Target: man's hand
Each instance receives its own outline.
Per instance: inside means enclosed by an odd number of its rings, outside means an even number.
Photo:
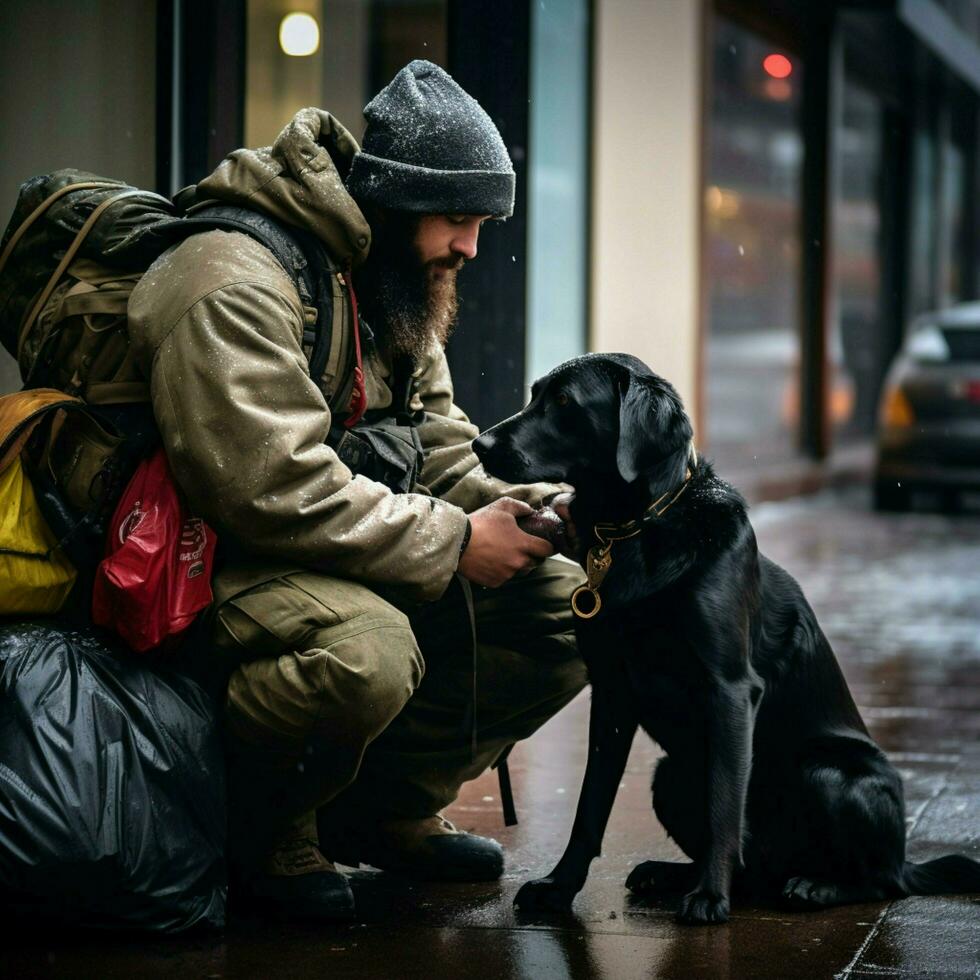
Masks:
[[[550,506],[564,522],[564,543],[561,549],[561,555],[578,562],[580,545],[576,527],[571,519],[569,507],[576,494],[567,492],[556,495],[550,502]]]
[[[494,588],[499,587],[517,574],[531,570],[541,561],[554,553],[552,545],[544,539],[527,534],[518,527],[516,518],[534,514],[534,509],[527,504],[512,498],[504,497],[470,514],[471,537],[459,561],[458,572],[474,584]]]

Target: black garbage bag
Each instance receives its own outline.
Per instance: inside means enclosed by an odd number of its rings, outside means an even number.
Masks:
[[[196,926],[223,926],[226,902],[224,765],[210,702],[201,689],[186,677],[152,671],[130,655],[116,655],[96,633],[36,624],[0,626],[0,902],[3,912],[43,927],[48,921],[85,927],[176,932]]]

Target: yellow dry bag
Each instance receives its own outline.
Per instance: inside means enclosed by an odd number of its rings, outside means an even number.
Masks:
[[[62,607],[76,579],[75,568],[63,553],[40,511],[34,491],[22,464],[21,453],[37,425],[68,405],[74,406],[80,401],[50,389],[36,389],[0,397],[0,615],[30,615],[55,613]]]

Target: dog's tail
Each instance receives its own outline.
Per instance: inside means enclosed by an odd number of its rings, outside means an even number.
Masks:
[[[910,895],[932,895],[980,892],[980,862],[961,855],[948,855],[943,857],[919,864],[905,862],[903,870],[903,882]]]

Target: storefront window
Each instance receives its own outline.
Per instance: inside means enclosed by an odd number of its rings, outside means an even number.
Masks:
[[[936,175],[936,142],[933,134],[929,129],[919,128],[914,133],[913,174],[912,226],[910,230],[911,259],[910,264],[910,312],[916,314],[935,308],[934,270],[935,266],[935,228],[934,191]]]
[[[715,19],[713,89],[711,94],[705,194],[708,307],[705,404],[709,452],[723,469],[787,458],[796,452],[800,405],[799,362],[800,186],[803,151],[798,116],[803,66],[800,60],[753,33],[722,18]]]
[[[589,79],[589,5],[587,0],[559,0],[531,7],[531,61],[527,200],[517,200],[517,208],[528,208],[527,377],[531,380],[568,358],[586,350]],[[245,132],[247,146],[269,145],[298,109],[314,104],[330,111],[360,140],[364,131],[363,105],[412,58],[425,58],[447,68],[447,0],[248,0]],[[318,41],[312,54],[288,55],[280,36],[284,17],[298,13],[314,20]]]
[[[962,299],[963,287],[963,252],[962,248],[966,167],[964,151],[955,143],[949,140],[945,145],[942,191],[942,231],[940,247],[942,256],[940,294],[942,306],[952,305]]]
[[[582,353],[586,343],[588,102],[589,98],[588,44],[589,26],[587,0],[556,0],[550,4],[532,4],[532,38],[528,212],[527,380],[529,384],[564,360]]]
[[[361,112],[367,101],[413,58],[423,58],[446,66],[446,0],[248,0],[245,129],[247,146],[269,145],[297,110],[307,106],[319,106],[332,112],[360,141],[365,123]],[[313,20],[319,40],[312,54],[289,55],[280,36],[283,19],[289,14],[304,14]]]
[[[837,440],[873,432],[882,357],[881,287],[880,198],[883,111],[879,99],[847,77],[843,90],[842,110],[835,142],[837,149],[837,181],[834,208],[834,259],[835,311],[828,349],[830,374],[829,415]]]

